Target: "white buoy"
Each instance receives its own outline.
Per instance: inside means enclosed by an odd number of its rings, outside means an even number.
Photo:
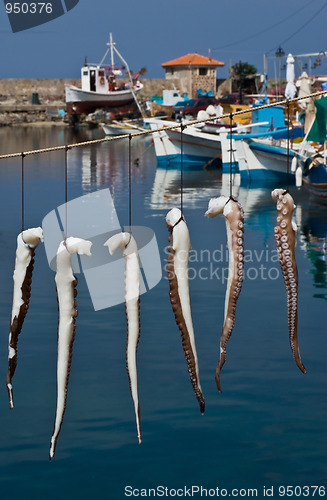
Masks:
[[[294,173],[296,172],[297,166],[297,158],[298,157],[294,156],[291,163],[291,172]]]
[[[296,187],[301,187],[302,185],[302,169],[299,165],[299,168],[298,166],[295,173],[296,183]]]
[[[212,104],[210,105],[206,108],[206,112],[209,116],[213,116],[217,114],[215,107]]]
[[[206,120],[210,118],[209,114],[204,110],[200,110],[197,114],[197,120]]]

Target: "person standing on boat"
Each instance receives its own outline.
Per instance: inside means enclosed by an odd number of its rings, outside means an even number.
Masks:
[[[109,75],[108,78],[108,90],[110,91],[114,91],[116,86],[116,83],[114,75]]]

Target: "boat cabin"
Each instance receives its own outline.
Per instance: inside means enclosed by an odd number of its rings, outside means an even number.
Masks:
[[[264,125],[260,125],[254,128],[256,133],[265,133],[269,130],[277,129],[285,127],[284,108],[283,106],[276,106],[268,108],[258,109],[254,105],[252,112],[252,123],[265,123]]]
[[[108,80],[106,76],[106,69],[100,66],[84,66],[81,70],[81,84],[82,90],[86,91],[90,91],[104,93],[108,92],[108,90],[114,90],[114,82],[110,80],[110,76]]]

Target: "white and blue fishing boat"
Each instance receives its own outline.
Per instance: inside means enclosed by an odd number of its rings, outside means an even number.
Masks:
[[[217,164],[222,166],[222,172],[238,172],[238,164],[234,140],[229,135],[231,128],[225,124],[209,122],[207,123],[202,123],[200,128],[197,124],[188,124],[184,121],[183,135],[181,132],[181,123],[170,121],[161,121],[157,119],[145,119],[144,122],[150,124],[151,130],[158,130],[153,135],[153,139],[157,160],[158,167],[171,168],[180,168],[182,157],[183,159],[183,167],[190,170],[202,168]],[[252,125],[235,125],[235,131],[246,130]]]
[[[252,124],[260,123],[253,133],[237,134],[233,135],[239,169],[242,179],[262,181],[271,180],[282,181],[280,180],[291,181],[294,177],[294,173],[291,169],[292,158],[296,155],[295,149],[301,147],[293,143],[294,139],[299,137],[303,137],[303,126],[291,127],[285,126],[284,113],[284,108],[281,106],[261,109],[253,109],[252,114]]]
[[[157,130],[153,135],[153,139],[158,167],[171,168],[175,169],[179,168],[183,159],[183,167],[190,170],[204,167],[221,161],[222,150],[220,136],[215,134],[204,133],[192,125],[188,125],[181,135],[181,124],[171,121],[162,121],[155,119],[146,119],[145,122],[150,124],[151,130]],[[173,125],[176,128],[172,129]]]

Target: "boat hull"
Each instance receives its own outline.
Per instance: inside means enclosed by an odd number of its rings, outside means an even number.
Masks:
[[[294,182],[294,175],[291,171],[291,163],[294,152],[290,151],[289,157],[282,148],[274,147],[268,147],[267,145],[257,144],[254,141],[239,140],[235,141],[240,174],[242,180],[269,181],[281,181]]]
[[[171,156],[167,158],[170,166],[174,163],[180,165],[182,156],[183,154],[183,166],[189,166],[189,168],[194,168],[198,166],[201,168],[205,166],[209,163],[220,160],[221,150],[221,146],[219,140],[215,137],[216,140],[212,141],[208,141],[205,137],[197,137],[199,136],[183,131],[183,140],[181,140],[181,135],[180,131],[171,130],[167,130],[167,134],[176,151],[174,157]],[[158,159],[161,164],[163,159]]]
[[[157,159],[158,168],[170,168],[175,169],[181,167],[181,162],[183,159],[183,168],[191,170],[210,167],[222,164],[223,171],[230,172],[230,163],[221,163],[222,149],[222,144],[219,136],[215,134],[207,134],[200,131],[191,126],[187,126],[183,132],[183,140],[181,140],[180,124],[167,121],[163,122],[153,119],[149,119],[150,128],[154,131],[153,136],[154,145]],[[233,173],[237,168],[237,164],[233,161],[232,168]],[[165,128],[165,124],[168,127],[175,125],[177,130]]]
[[[206,157],[202,157],[198,155],[193,155],[183,154],[183,169],[188,170],[203,169],[211,166],[220,165],[220,160]],[[182,154],[173,154],[171,155],[157,156],[157,164],[158,168],[165,168],[180,169],[182,161]]]
[[[312,167],[307,174],[303,176],[303,184],[307,191],[308,190],[310,194],[324,203],[327,203],[327,166],[324,164],[320,164],[320,165]]]
[[[114,110],[117,108],[121,108],[130,104],[134,104],[134,97],[132,92],[130,89],[120,90],[104,93],[85,91],[74,86],[66,86],[65,91],[66,106],[68,114],[78,114],[89,113],[99,108],[111,108]],[[141,90],[142,86],[135,88],[134,92]]]

